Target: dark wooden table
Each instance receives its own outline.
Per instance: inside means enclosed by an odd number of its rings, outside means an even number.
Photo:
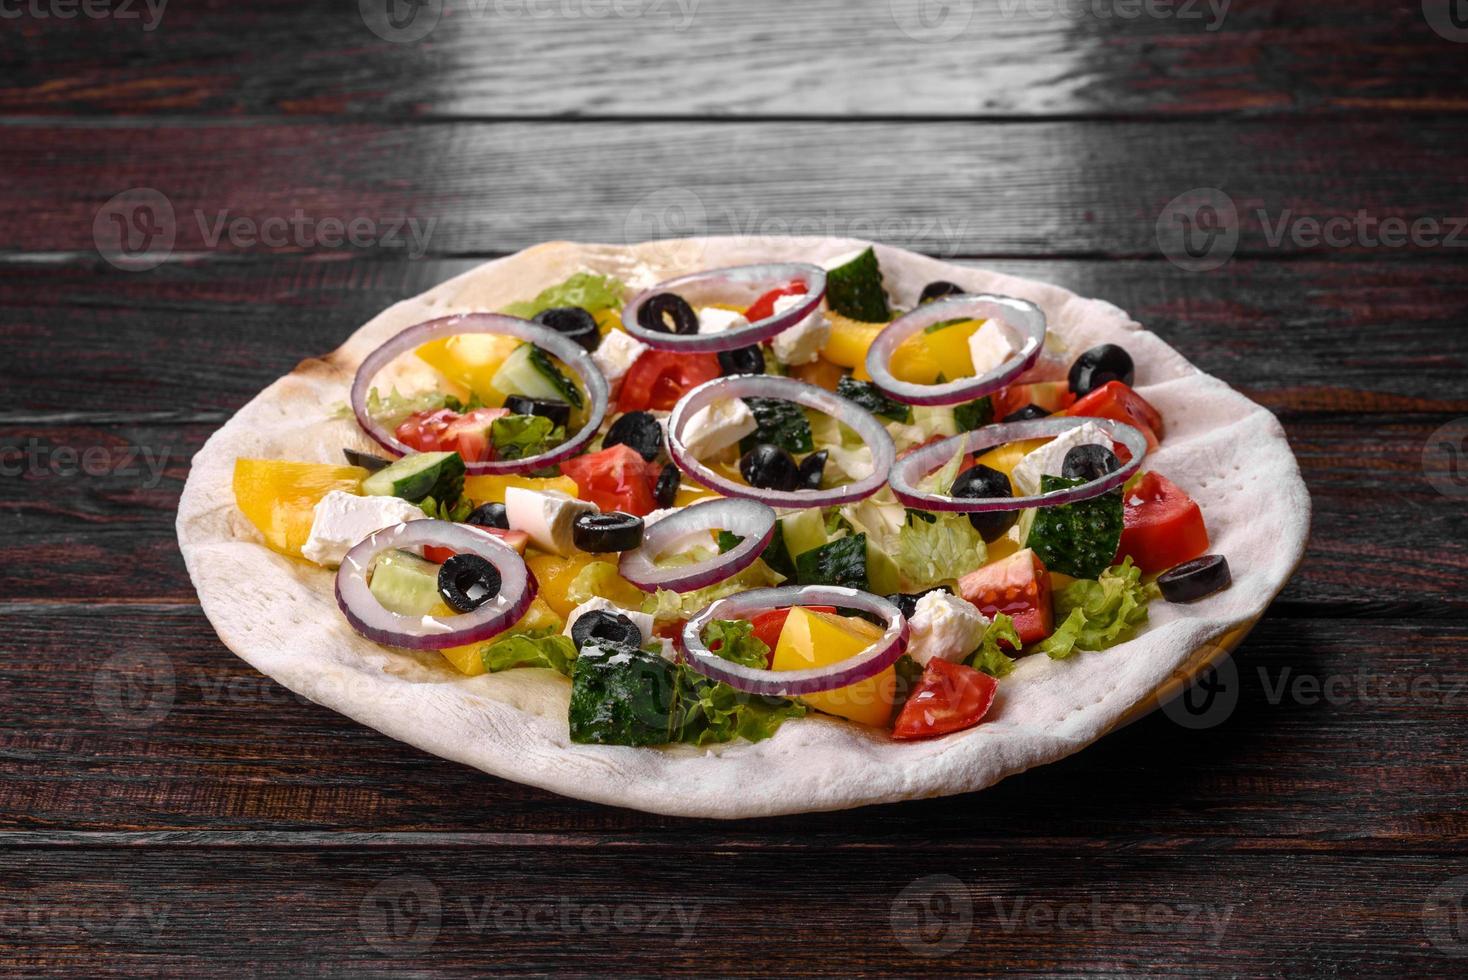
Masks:
[[[91,6],[37,0],[5,7],[0,94],[0,521],[0,652],[0,966],[19,974],[523,972],[747,974],[984,972],[1461,975],[1468,963],[1464,736],[1468,734],[1468,479],[1447,466],[1467,433],[1468,97],[1461,83],[1468,24],[1442,3],[1276,0],[1215,13],[1204,4],[1083,3],[806,0],[509,0],[404,6],[205,1]],[[482,261],[551,238],[624,241],[675,233],[850,233],[1055,282],[1124,307],[1194,360],[1280,414],[1315,498],[1309,557],[1223,677],[1222,709],[1191,725],[1157,713],[1070,759],[972,796],[733,825],[669,819],[584,804],[476,774],[380,737],[257,676],[220,645],[201,613],[174,543],[173,516],[192,453],[229,414],[305,355],[328,350],[383,307]],[[122,232],[168,259],[147,270],[118,255]],[[1177,249],[1188,220],[1205,269]],[[332,241],[354,219],[359,243]]]

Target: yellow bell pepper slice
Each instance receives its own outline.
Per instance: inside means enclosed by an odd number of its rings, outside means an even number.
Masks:
[[[884,634],[881,628],[869,622],[795,607],[791,609],[778,640],[771,667],[777,671],[801,670],[824,666],[848,659],[864,650]],[[873,677],[831,691],[802,695],[801,700],[817,710],[868,725],[886,727],[890,721],[896,688],[895,667],[889,667]]]
[[[450,380],[466,387],[490,407],[502,406],[505,395],[494,388],[491,381],[503,362],[524,342],[517,338],[495,334],[462,334],[437,339],[421,345],[416,351],[416,355]]]
[[[516,487],[544,492],[559,491],[574,497],[578,496],[579,490],[574,480],[565,476],[541,478],[516,475],[485,475],[465,477],[464,494],[478,504],[494,502],[504,503],[506,488]]]
[[[549,629],[559,632],[564,629],[564,620],[538,595],[521,619],[507,632],[524,632]],[[493,640],[446,649],[439,651],[459,672],[467,676],[477,676],[486,672],[480,651]],[[451,615],[452,611],[445,605],[443,615]],[[441,615],[437,610],[432,615]]]
[[[233,485],[237,506],[265,538],[267,545],[277,552],[299,558],[313,524],[315,505],[333,489],[360,495],[362,482],[368,474],[365,469],[349,466],[241,458],[236,460],[233,478]]]

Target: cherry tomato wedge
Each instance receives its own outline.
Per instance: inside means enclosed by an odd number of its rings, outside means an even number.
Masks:
[[[652,487],[657,475],[657,468],[646,462],[643,457],[629,446],[621,444],[575,458],[561,464],[562,472],[576,482],[581,498],[596,504],[603,512],[617,511],[637,516],[644,516],[657,508]]]
[[[529,535],[522,531],[483,527],[480,529],[494,536],[523,556],[526,552],[529,542]],[[424,559],[437,564],[442,564],[456,553],[451,549],[435,546],[424,546]]]
[[[632,366],[623,380],[618,399],[617,407],[620,412],[651,410],[670,411],[682,395],[698,385],[720,376],[721,372],[717,357],[713,354],[692,354],[669,351],[649,350],[641,355]]]
[[[1111,381],[1075,402],[1066,412],[1068,416],[1105,418],[1131,425],[1139,429],[1147,439],[1149,452],[1158,449],[1163,431],[1163,421],[1160,412],[1126,384],[1119,381]]]
[[[1076,402],[1076,397],[1070,390],[1068,382],[1041,382],[1011,386],[991,395],[995,420],[1001,419],[1032,404],[1053,414],[1066,410]]]
[[[400,423],[396,430],[396,438],[419,452],[457,451],[466,462],[488,461],[493,458],[493,448],[490,434],[493,421],[510,413],[504,408],[478,408],[464,414],[445,408],[434,411],[417,413]]]
[[[748,308],[745,314],[747,320],[752,323],[768,318],[774,314],[774,307],[777,300],[783,297],[805,295],[807,291],[806,285],[801,282],[793,282],[772,290],[759,298]]]
[[[1200,508],[1186,493],[1160,474],[1147,471],[1124,496],[1124,524],[1118,558],[1130,555],[1135,564],[1146,573],[1160,572],[1206,553],[1209,549],[1209,538]]]
[[[997,691],[998,682],[995,678],[966,666],[935,658],[930,661],[897,717],[892,734],[893,739],[906,740],[936,737],[970,728],[979,723],[991,708]]]
[[[778,644],[779,638],[791,610],[787,608],[773,609],[762,612],[751,618],[754,636],[762,641],[773,651]],[[837,611],[834,606],[808,606],[807,610],[833,614]]]
[[[1039,641],[1050,634],[1054,627],[1050,576],[1043,562],[1031,549],[1025,549],[967,575],[958,582],[960,595],[991,618],[1000,612],[1010,616],[1023,643],[1027,644]]]

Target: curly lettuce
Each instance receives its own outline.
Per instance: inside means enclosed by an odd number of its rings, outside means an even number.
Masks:
[[[914,512],[908,517],[899,535],[894,559],[907,587],[912,591],[920,591],[960,577],[982,566],[988,557],[985,542],[964,514]]]
[[[1148,619],[1147,604],[1160,593],[1155,585],[1141,582],[1141,573],[1128,556],[1121,564],[1107,569],[1095,580],[1078,580],[1055,592],[1053,596],[1055,615],[1061,622],[1051,635],[1036,645],[1036,650],[1043,652],[1053,659],[1066,659],[1078,651],[1093,651],[1105,649],[1130,639]]]
[[[495,672],[519,668],[546,668],[570,677],[577,652],[571,639],[550,628],[546,628],[502,637],[482,647],[480,652],[486,671]]]
[[[603,310],[621,307],[626,290],[625,284],[613,277],[606,277],[587,272],[575,274],[562,283],[544,290],[532,300],[515,303],[504,308],[503,314],[528,319],[548,309],[564,307],[579,307],[593,313]]]

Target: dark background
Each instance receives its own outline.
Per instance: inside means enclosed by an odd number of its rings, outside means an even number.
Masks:
[[[0,966],[14,973],[675,972],[721,974],[991,972],[1455,975],[1468,963],[1464,737],[1468,732],[1468,555],[1463,518],[1468,479],[1450,468],[1468,435],[1465,348],[1468,188],[1468,9],[1373,0],[1238,2],[1225,12],[1160,2],[703,0],[687,14],[672,0],[438,0],[387,21],[384,5],[270,0],[78,7],[64,0],[0,4],[0,558]],[[666,819],[570,801],[427,757],[292,696],[231,657],[202,617],[173,539],[174,510],[192,453],[235,409],[304,356],[329,350],[382,308],[487,259],[551,238],[620,242],[682,233],[851,234],[1054,282],[1123,307],[1197,363],[1279,413],[1311,488],[1317,513],[1306,562],[1196,713],[1157,713],[1069,759],[972,796],[737,824]],[[335,223],[357,220],[359,244],[322,244]],[[1348,218],[1323,242],[1309,222]],[[1392,246],[1388,217],[1411,232]]]

